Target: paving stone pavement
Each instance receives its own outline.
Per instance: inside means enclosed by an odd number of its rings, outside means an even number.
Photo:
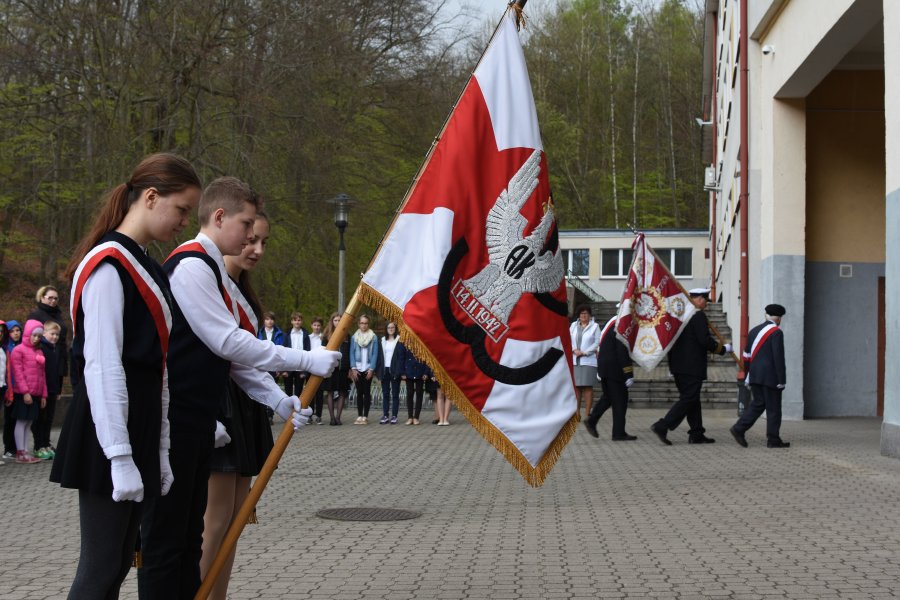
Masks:
[[[879,455],[880,419],[853,418],[784,422],[782,435],[794,445],[785,451],[765,448],[764,420],[748,433],[749,449],[738,448],[726,430],[735,419],[731,410],[704,410],[708,435],[719,439],[715,445],[688,445],[685,426],[670,435],[675,446],[665,448],[647,429],[662,413],[658,408],[629,410],[629,428],[640,440],[614,443],[605,435],[596,441],[581,427],[542,489],[533,489],[454,411],[450,427],[431,426],[431,413],[423,414],[423,426],[309,426],[295,437],[260,504],[258,525],[248,526],[240,542],[230,592],[233,599],[574,599],[581,598],[884,599],[900,597],[900,461]],[[49,464],[0,466],[0,599],[64,599],[79,555],[76,493],[47,483]],[[340,522],[314,517],[319,509],[355,506],[411,509],[423,513],[419,519],[396,522]],[[136,598],[134,570],[124,585],[121,598]],[[610,425],[608,415],[599,428],[606,435]]]

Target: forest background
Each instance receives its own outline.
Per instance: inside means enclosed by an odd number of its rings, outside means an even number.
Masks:
[[[291,311],[300,309],[308,319],[333,313],[337,302],[337,234],[328,200],[343,192],[356,199],[346,233],[348,298],[377,247],[442,124],[470,74],[505,6],[497,1],[496,22],[472,32],[470,20],[441,10],[440,4],[426,0],[191,0],[6,0],[0,8],[0,319],[21,318],[33,307],[35,289],[46,282],[58,284],[67,303],[69,285],[60,277],[72,250],[91,223],[104,191],[124,180],[143,155],[170,150],[191,159],[205,183],[225,173],[245,179],[264,196],[273,227],[266,256],[253,275],[265,308],[275,311],[283,328]],[[698,0],[530,0],[525,11],[531,18],[522,34],[561,228],[707,227],[707,195],[702,191],[701,133],[694,121],[701,107],[702,17]],[[162,260],[174,244],[149,249]],[[196,223],[184,232],[187,240],[196,230]]]

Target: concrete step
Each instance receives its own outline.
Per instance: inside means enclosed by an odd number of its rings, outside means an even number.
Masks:
[[[629,401],[635,405],[659,405],[670,404],[678,400],[678,392],[674,382],[669,380],[647,381],[637,380],[629,390]],[[738,393],[738,388],[736,382],[718,381],[705,381],[701,393],[701,402],[705,404],[728,405],[736,405]],[[602,389],[598,384],[594,389],[594,397],[599,399]]]

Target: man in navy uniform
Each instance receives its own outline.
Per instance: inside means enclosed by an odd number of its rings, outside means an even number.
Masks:
[[[673,444],[667,437],[667,433],[676,429],[686,417],[689,426],[688,442],[694,444],[715,443],[714,439],[706,437],[702,421],[700,394],[703,382],[707,376],[707,353],[723,355],[732,351],[731,344],[721,344],[711,335],[707,317],[704,311],[709,301],[710,290],[706,288],[696,288],[689,291],[690,299],[697,310],[685,326],[668,355],[669,369],[673,375],[679,394],[679,398],[664,417],[652,425],[651,429],[665,445]]]
[[[788,448],[791,444],[780,439],[780,427],[782,419],[782,393],[786,384],[786,372],[783,333],[779,326],[786,311],[785,307],[777,304],[771,304],[765,307],[766,321],[752,329],[749,333],[743,355],[747,374],[745,385],[749,385],[752,393],[751,405],[731,428],[730,432],[740,446],[748,447],[744,434],[757,420],[765,409],[767,420],[767,448]]]
[[[615,326],[618,317],[614,317],[603,327],[598,348],[598,376],[601,380],[602,394],[599,402],[595,403],[584,425],[593,437],[599,437],[596,427],[599,420],[608,408],[612,408],[613,421],[612,426],[612,441],[635,441],[637,436],[629,435],[625,430],[625,416],[628,399],[628,388],[634,383],[632,362],[627,347],[616,337]]]

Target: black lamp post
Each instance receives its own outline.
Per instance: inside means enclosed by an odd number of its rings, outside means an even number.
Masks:
[[[338,312],[343,312],[345,305],[344,283],[345,265],[345,255],[344,232],[348,224],[348,217],[351,206],[356,202],[350,196],[344,193],[340,193],[335,197],[328,201],[334,208],[334,222],[339,232],[339,269],[338,292]]]

